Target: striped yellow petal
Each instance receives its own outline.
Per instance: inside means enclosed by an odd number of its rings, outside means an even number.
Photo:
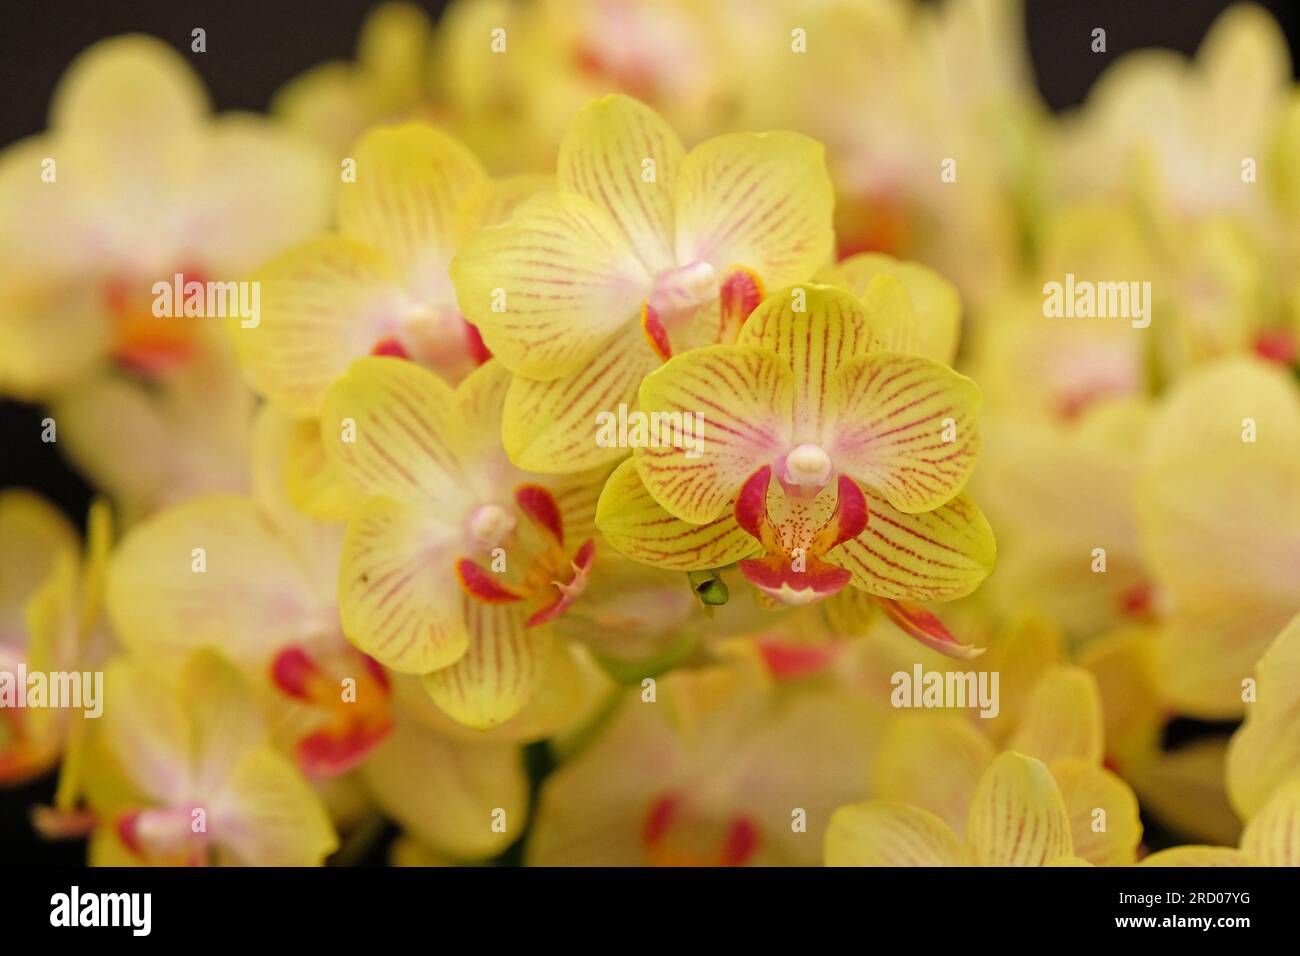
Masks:
[[[685,151],[675,133],[652,109],[625,95],[613,94],[592,102],[578,113],[568,128],[558,150],[557,173],[561,187],[590,199],[610,214],[649,273],[655,274],[673,267],[674,188]]]
[[[1073,855],[1070,822],[1062,796],[1049,770],[1041,761],[1008,750],[996,758],[980,780],[973,797],[966,837],[977,866],[1044,866],[1061,857]]]
[[[827,560],[851,571],[854,585],[877,597],[911,601],[947,601],[972,593],[991,572],[997,552],[991,527],[972,499],[961,493],[937,510],[908,515],[892,507],[884,498],[864,488],[869,511],[868,526],[863,533],[828,553]]]
[[[549,627],[524,628],[526,611],[514,605],[487,604],[466,596],[464,600],[464,617],[469,639],[466,653],[452,665],[435,670],[424,677],[424,686],[437,705],[453,719],[471,727],[486,729],[503,723],[520,711],[533,695],[541,682],[553,637]]]
[[[1263,865],[1294,867],[1300,866],[1300,777],[1296,777],[1277,788],[1270,799],[1248,822],[1242,836],[1241,850]]]
[[[258,391],[291,413],[303,417],[316,415],[329,385],[346,372],[353,360],[370,354],[377,344],[396,331],[401,317],[397,274],[387,258],[362,241],[340,236],[321,236],[300,244],[266,264],[254,277],[260,284],[260,322],[254,327],[230,327],[240,360]]]
[[[634,412],[639,388],[646,375],[659,366],[659,359],[643,344],[639,327],[631,323],[611,337],[597,354],[582,366],[555,379],[545,380],[516,374],[506,397],[500,436],[512,462],[523,469],[550,474],[567,473],[612,463],[628,454],[629,449],[614,437],[602,433],[602,423],[608,415],[616,422],[621,410]]]
[[[833,243],[832,214],[834,199],[821,144],[801,134],[778,131],[763,133],[733,133],[710,139],[689,152],[681,165],[676,196],[676,259],[678,263],[708,262],[719,275],[731,265],[742,265],[756,272],[769,289],[805,280],[830,259]]]
[[[430,126],[412,123],[394,127],[380,127],[367,132],[353,148],[357,181],[342,185],[337,219],[343,234],[369,244],[396,265],[409,292],[423,303],[450,303],[454,301],[447,270],[459,242],[460,208],[486,180],[486,173],[469,150],[452,138]]]
[[[459,451],[464,441],[463,429],[455,414],[455,391],[435,374],[408,361],[396,358],[372,357],[358,360],[328,391],[321,412],[321,438],[327,454],[346,479],[367,494],[381,494],[440,510],[451,521],[459,520],[455,507],[467,499]]]
[[[1125,866],[1134,864],[1143,830],[1138,811],[1138,801],[1131,788],[1119,777],[1107,770],[1078,758],[1067,758],[1051,763],[1051,772],[1061,791],[1069,817],[1075,853],[1089,863],[1099,866]]]
[[[635,461],[629,459],[620,464],[607,481],[601,494],[596,516],[596,523],[605,541],[618,552],[638,562],[670,570],[691,570],[721,567],[756,554],[760,549],[755,539],[738,525],[732,513],[727,511],[714,521],[704,524],[691,524],[669,514],[651,495],[640,478]]]
[[[1074,666],[1061,666],[1050,671],[1039,680],[1027,701],[1019,726],[1008,743],[1009,747],[1049,764],[1060,758],[1079,758],[1090,764],[1099,764],[1103,755],[1103,727],[1100,695],[1095,680],[1087,670]]]
[[[759,347],[776,352],[793,371],[795,382],[795,433],[800,442],[820,442],[832,376],[846,360],[879,347],[879,340],[861,303],[851,295],[833,287],[809,284],[781,289],[771,294],[749,315],[737,340],[739,345]]]
[[[967,853],[956,835],[944,821],[928,811],[908,804],[885,800],[871,800],[861,803],[839,808],[832,816],[824,838],[825,862],[827,866],[897,867],[958,866],[968,865]]]
[[[896,509],[909,513],[927,511],[943,505],[961,490],[975,466],[979,445],[977,412],[981,397],[977,386],[969,379],[927,358],[884,351],[850,359],[839,366],[829,386],[824,443],[839,469],[882,493]]]
[[[730,505],[746,479],[789,449],[795,384],[790,369],[776,353],[758,347],[718,345],[696,349],[675,357],[645,379],[640,390],[640,411],[650,417],[651,444],[635,448],[638,468],[648,490],[671,514],[689,522],[706,523],[718,518]]]
[[[650,291],[651,280],[615,220],[591,200],[572,193],[554,192],[537,196],[520,206],[507,222],[484,229],[465,241],[450,267],[460,310],[479,330],[489,348],[510,370],[539,379],[553,379],[577,371],[600,352],[602,343],[623,325],[634,322]]]
[[[406,673],[422,673],[451,664],[464,654],[469,642],[461,612],[461,593],[454,574],[454,562],[458,555],[459,528],[437,513],[414,509],[386,497],[369,498],[349,522],[339,569],[339,607],[344,633],[355,646],[391,668]]]

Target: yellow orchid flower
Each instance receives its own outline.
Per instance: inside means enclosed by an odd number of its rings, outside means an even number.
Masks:
[[[1118,775],[1138,797],[1145,813],[1167,829],[1190,838],[1236,842],[1241,824],[1229,806],[1223,782],[1225,738],[1213,735],[1168,748],[1162,745],[1166,724],[1176,714],[1167,699],[1162,673],[1160,625],[1151,622],[1125,624],[1107,632],[1067,636],[1059,622],[1028,605],[1000,623],[988,641],[980,668],[999,674],[999,713],[975,722],[999,747],[1024,747],[1022,723],[1031,718],[1041,724],[1054,719],[1045,703],[1055,692],[1058,708],[1091,715],[1080,726],[1093,727],[1099,701],[1104,758],[1097,769],[1093,743],[1068,755],[1070,760],[1085,760],[1089,777]],[[1095,683],[1095,694],[1081,689],[1087,682],[1076,674],[1075,689],[1080,701],[1067,705],[1065,692],[1038,689],[1048,674],[1059,668],[1084,669]],[[1111,801],[1111,809],[1131,803],[1131,794]],[[1092,837],[1080,830],[1075,840],[1084,846]],[[1115,848],[1130,862],[1132,846]],[[1091,729],[1076,739],[1095,742]],[[1098,790],[1119,792],[1113,785],[1098,784]],[[1038,729],[1031,735],[1041,740],[1050,734]],[[1029,709],[1032,699],[1039,700],[1036,711]],[[963,629],[970,630],[970,622],[962,620]],[[883,692],[879,680],[873,691]]]
[[[485,728],[502,722],[518,711],[538,689],[552,636],[548,623],[565,611],[585,587],[594,554],[594,541],[577,538],[590,526],[600,475],[589,475],[541,482],[511,465],[500,446],[501,411],[511,375],[494,360],[479,368],[454,390],[432,372],[398,358],[372,357],[359,360],[326,394],[321,415],[321,435],[332,464],[366,497],[349,522],[338,579],[340,613],[345,634],[360,649],[400,673],[421,674],[434,701],[460,722]]]
[[[0,158],[0,392],[30,400],[53,400],[59,438],[79,466],[117,501],[124,522],[194,491],[229,487],[246,464],[242,442],[252,406],[219,329],[185,310],[183,302],[159,303],[159,286],[196,282],[228,288],[258,261],[323,226],[329,169],[316,151],[260,119],[242,114],[210,118],[207,97],[192,69],[174,51],[152,38],[134,35],[104,40],[81,55],[68,70],[55,92],[48,131],[8,146]],[[204,306],[205,313],[234,306],[224,298]]]
[[[323,224],[328,170],[317,153],[262,121],[244,115],[209,119],[207,98],[191,68],[163,43],[140,35],[106,39],[83,54],[68,70],[54,95],[49,131],[9,146],[0,158],[0,284],[20,307],[5,310],[0,389],[24,397],[43,398],[111,362],[153,377],[181,365],[199,346],[193,319],[154,317],[150,302],[155,281],[171,284],[175,273],[215,280],[242,278],[244,270]],[[62,347],[49,348],[55,333]]]
[[[529,865],[710,866],[765,865],[811,865],[818,857],[821,835],[832,808],[862,793],[879,727],[875,702],[832,682],[774,688],[742,659],[694,670],[677,671],[654,684],[625,691],[607,725],[544,782],[526,858]]]
[[[747,320],[735,345],[708,346],[675,357],[644,381],[639,399],[642,412],[667,416],[703,415],[705,427],[690,449],[677,433],[670,442],[636,448],[634,461],[621,464],[603,491],[596,521],[609,544],[630,557],[660,567],[687,570],[719,567],[737,561],[745,576],[771,598],[795,605],[826,597],[850,584],[874,596],[895,621],[922,641],[958,654],[970,654],[929,613],[904,602],[950,600],[973,592],[992,567],[995,545],[987,522],[962,490],[979,448],[975,416],[980,394],[974,383],[934,360],[880,347],[876,315],[852,294],[834,287],[812,285],[785,289],[766,299]]]
[[[964,840],[945,820],[926,809],[893,800],[871,800],[838,809],[832,817],[825,838],[825,861],[828,866],[1044,866],[1077,865],[1069,815],[1059,785],[1042,761],[1014,752],[1006,752],[991,760],[980,775],[970,802]]]
[[[1102,766],[1104,733],[1102,698],[1095,678],[1081,666],[1050,663],[1050,647],[1038,639],[1048,635],[1041,627],[1022,630],[1022,638],[1003,648],[996,644],[981,666],[999,674],[998,713],[987,719],[932,713],[906,714],[891,722],[881,746],[873,774],[877,798],[917,808],[937,817],[959,838],[969,835],[965,828],[984,775],[1002,752],[1040,761],[1049,772],[1065,807],[1073,854],[1095,865],[1133,864],[1141,834],[1137,799],[1123,779]]]
[[[142,664],[122,657],[111,662],[105,671],[105,694],[111,702],[93,730],[93,772],[87,775],[88,797],[99,823],[91,839],[90,862],[96,865],[319,865],[337,845],[334,830],[316,795],[288,761],[274,751],[254,695],[235,668],[214,652],[205,650],[194,654],[175,684],[156,675]]]
[[[498,220],[539,185],[531,178],[490,182],[478,161],[463,145],[429,125],[411,123],[371,130],[356,143],[348,160],[355,163],[355,181],[344,181],[338,198],[338,232],[314,237],[264,265],[256,275],[262,290],[262,320],[256,328],[231,327],[238,353],[256,388],[276,405],[305,422],[292,452],[290,489],[297,505],[327,520],[344,518],[355,503],[355,492],[330,471],[314,425],[327,389],[355,359],[372,354],[406,357],[434,369],[454,384],[489,357],[476,330],[462,319],[448,275],[449,261],[468,230]]]
[[[389,677],[378,663],[355,650],[344,638],[339,620],[336,580],[343,539],[343,526],[322,523],[297,514],[285,499],[281,474],[292,423],[268,407],[260,415],[255,436],[257,455],[256,496],[203,496],[159,513],[129,532],[114,556],[108,579],[108,608],[123,647],[166,673],[175,674],[199,647],[216,647],[244,673],[246,681],[267,701],[276,735],[304,773],[313,778],[329,777],[354,768],[391,729]]]
[[[25,698],[28,688],[20,675],[82,672],[95,669],[111,650],[111,637],[104,631],[100,617],[103,570],[111,538],[107,511],[101,504],[92,505],[84,557],[80,537],[58,510],[27,491],[7,490],[0,493],[0,669],[14,685],[12,690]],[[39,776],[55,764],[65,749],[76,750],[83,728],[82,711],[50,707],[18,707],[8,700],[0,710],[0,784],[20,782]],[[77,782],[71,774],[58,791],[59,810],[71,811]]]
[[[1242,685],[1267,644],[1300,609],[1300,597],[1286,571],[1300,545],[1300,516],[1292,490],[1299,480],[1300,398],[1290,375],[1258,359],[1227,359],[1191,374],[1173,388],[1152,421],[1139,479],[1139,518],[1149,568],[1168,610],[1160,644],[1161,670],[1170,702],[1185,714],[1206,718],[1231,718],[1243,712]]]
[[[503,224],[477,232],[459,251],[451,267],[458,303],[493,352],[516,376],[506,399],[503,436],[507,450],[518,466],[551,474],[613,463],[626,453],[617,444],[598,440],[599,415],[633,408],[642,379],[668,357],[703,344],[730,340],[764,289],[808,278],[830,256],[832,192],[817,142],[786,132],[728,134],[707,141],[687,153],[670,127],[649,107],[624,95],[610,95],[585,107],[568,127],[558,157],[559,190],[533,198]]]

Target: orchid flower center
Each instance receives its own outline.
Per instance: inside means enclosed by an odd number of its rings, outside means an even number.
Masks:
[[[471,515],[469,521],[469,533],[476,542],[489,549],[498,546],[515,528],[516,520],[512,513],[499,505],[488,504],[478,507]]]
[[[782,479],[785,484],[808,490],[820,489],[829,481],[833,469],[830,457],[825,450],[816,445],[806,443],[798,446],[787,454]]]
[[[670,321],[672,317],[686,314],[712,300],[718,294],[718,282],[714,268],[708,262],[695,262],[658,274],[649,297],[650,306],[658,317],[665,322]]]

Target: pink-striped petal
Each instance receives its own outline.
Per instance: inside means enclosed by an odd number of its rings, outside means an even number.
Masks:
[[[588,104],[572,121],[560,146],[557,161],[557,173],[561,187],[591,199],[612,217],[649,273],[654,274],[673,267],[674,188],[685,151],[675,133],[651,108],[626,95],[612,94]]]
[[[892,507],[885,499],[864,488],[870,514],[866,531],[831,552],[827,559],[852,571],[855,585],[875,597],[905,601],[949,601],[971,594],[992,570],[997,551],[992,529],[973,501],[962,493],[940,508],[918,514],[905,514]]]
[[[677,356],[645,379],[640,389],[640,410],[648,419],[655,447],[637,447],[636,458],[642,479],[655,499],[675,516],[693,523],[709,523],[727,510],[744,482],[760,467],[770,464],[790,447],[794,376],[777,355],[765,349],[740,346],[709,346]]]
[[[827,286],[807,284],[782,289],[769,296],[749,315],[740,332],[738,344],[764,348],[777,352],[793,372],[795,379],[795,434],[800,442],[820,442],[831,380],[837,369],[850,358],[866,354],[878,345],[862,303],[848,292]]]
[[[552,379],[575,372],[598,355],[604,342],[621,326],[636,321],[651,288],[651,278],[611,216],[585,196],[555,192],[541,195],[523,204],[507,222],[480,231],[464,243],[450,267],[458,303],[465,317],[479,329],[488,348],[512,371],[539,379]]]
[[[490,605],[465,597],[463,613],[469,636],[468,650],[459,661],[425,676],[424,686],[436,704],[454,720],[471,727],[486,729],[507,721],[527,703],[540,683],[552,639],[550,629],[545,627],[526,629],[525,610],[517,606]]]
[[[737,263],[754,270],[771,289],[805,279],[830,260],[834,241],[832,218],[834,198],[821,144],[804,135],[782,132],[726,134],[707,141],[690,152],[682,163],[677,188],[676,259],[677,263],[708,262],[719,274]]]
[[[848,360],[837,370],[830,385],[823,441],[838,468],[883,494],[894,507],[908,513],[926,512],[946,503],[963,488],[977,460],[979,439],[976,415],[981,395],[973,381],[932,360],[902,353],[878,352]]]

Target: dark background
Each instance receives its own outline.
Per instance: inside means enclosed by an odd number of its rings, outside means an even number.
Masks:
[[[76,55],[99,39],[126,32],[147,32],[174,44],[201,75],[218,109],[264,110],[274,92],[289,79],[326,59],[352,59],[359,27],[373,0],[189,0],[0,0],[0,146],[44,129],[49,100],[59,77]],[[1058,110],[1079,104],[1097,75],[1125,52],[1154,45],[1193,53],[1212,20],[1231,3],[1218,0],[1027,0],[1026,30],[1038,86],[1048,105]],[[76,524],[82,524],[92,488],[58,457],[55,445],[40,442],[40,409],[0,398],[0,488],[31,487],[60,506]],[[22,788],[0,791],[0,863],[78,863],[84,859],[84,843],[45,844],[32,833],[27,819],[30,806],[51,800],[53,779]],[[1287,34],[1294,62],[1300,61],[1300,4],[1290,0],[1263,0]],[[190,31],[197,26],[207,30],[207,53],[190,53]],[[1107,29],[1107,54],[1090,52],[1092,28]],[[443,7],[441,0],[416,0],[433,15]]]

